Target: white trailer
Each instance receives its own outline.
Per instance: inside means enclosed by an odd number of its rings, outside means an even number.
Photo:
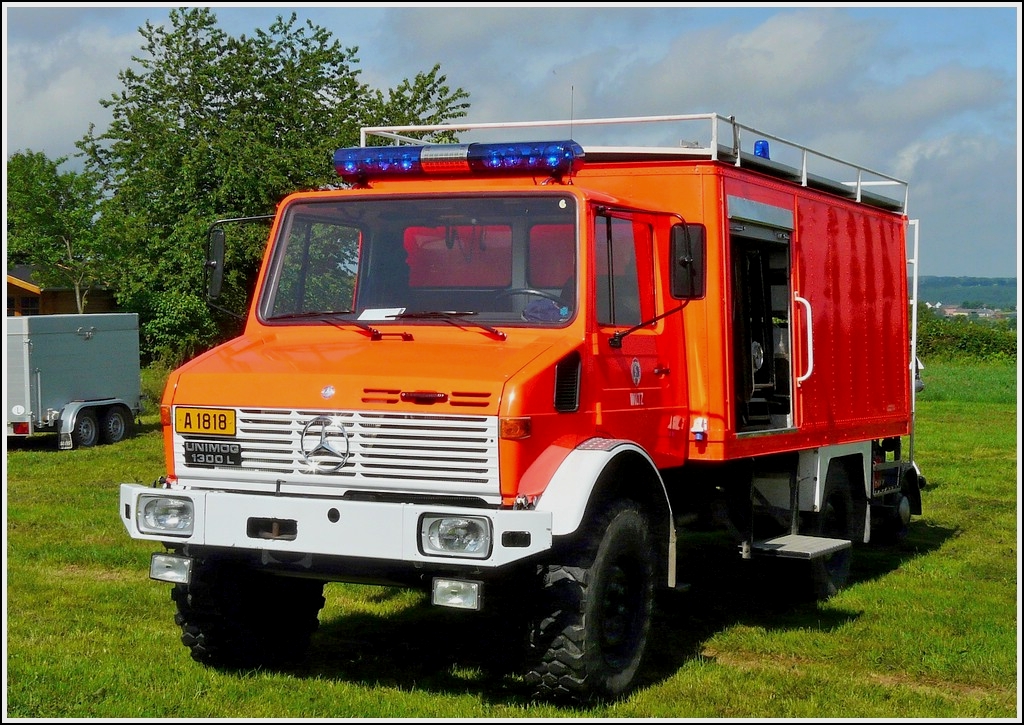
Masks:
[[[58,446],[62,449],[93,446],[99,443],[117,443],[132,434],[135,420],[141,412],[141,392],[138,315],[134,313],[108,313],[104,314],[72,314],[8,317],[6,338],[7,386],[5,413],[7,437],[22,437],[41,432],[59,433]]]

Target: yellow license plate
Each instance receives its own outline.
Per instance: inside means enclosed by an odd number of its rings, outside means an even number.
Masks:
[[[235,410],[229,409],[179,407],[175,409],[175,431],[180,434],[193,434],[227,436],[233,436],[236,432],[236,425]]]

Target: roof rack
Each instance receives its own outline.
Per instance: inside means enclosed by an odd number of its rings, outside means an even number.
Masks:
[[[905,214],[908,202],[908,183],[891,176],[851,163],[737,122],[734,117],[711,113],[703,114],[484,123],[450,123],[446,124],[364,127],[360,133],[360,146],[368,146],[371,137],[403,144],[423,145],[437,143],[439,138],[454,139],[457,132],[490,135],[493,141],[506,141],[509,129],[558,129],[568,127],[573,139],[582,145],[588,160],[604,161],[623,160],[707,159],[752,169],[808,187],[832,193],[854,201]],[[600,145],[609,137],[608,126],[639,125],[643,130],[634,137],[651,139],[646,145]],[[679,131],[689,134],[676,136],[674,141],[664,141],[665,136]],[[586,136],[594,136],[595,144],[587,143]]]

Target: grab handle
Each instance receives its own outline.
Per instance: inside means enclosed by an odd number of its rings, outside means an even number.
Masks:
[[[803,375],[796,377],[797,386],[799,385],[810,377],[812,373],[814,364],[813,345],[813,322],[812,309],[809,301],[794,292],[794,301],[804,307],[806,312],[807,348],[807,368]]]

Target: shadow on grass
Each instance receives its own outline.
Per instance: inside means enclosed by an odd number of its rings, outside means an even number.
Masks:
[[[806,585],[810,576],[807,563],[740,559],[732,542],[703,542],[680,555],[679,570],[690,574],[688,591],[666,593],[661,599],[655,626],[656,633],[640,687],[654,685],[670,677],[689,660],[702,656],[705,643],[717,633],[733,625],[756,627],[771,631],[790,630],[831,631],[857,619],[863,612],[822,605],[795,592]],[[951,530],[918,520],[913,522],[909,536],[899,543],[887,546],[861,545],[854,548],[848,587],[882,578],[912,560],[937,549],[956,532]]]
[[[529,692],[518,675],[519,663],[514,656],[518,633],[496,616],[431,607],[425,599],[392,615],[354,614],[325,620],[314,637],[306,661],[285,671],[295,676],[327,678],[369,686],[423,691],[452,696],[475,694],[488,703],[521,706],[530,702]],[[795,570],[780,578],[778,570],[760,566],[762,562],[741,560],[731,539],[707,537],[680,547],[679,569],[689,588],[659,594],[648,657],[637,688],[651,687],[667,679],[688,662],[702,656],[706,642],[721,630],[739,624],[774,630],[833,630],[861,616],[859,611],[846,611],[791,597],[789,576],[804,576]],[[907,539],[891,547],[857,547],[849,585],[875,580],[901,567],[906,562],[941,546],[954,532],[916,520]],[[400,596],[399,590],[384,590],[380,597]]]

